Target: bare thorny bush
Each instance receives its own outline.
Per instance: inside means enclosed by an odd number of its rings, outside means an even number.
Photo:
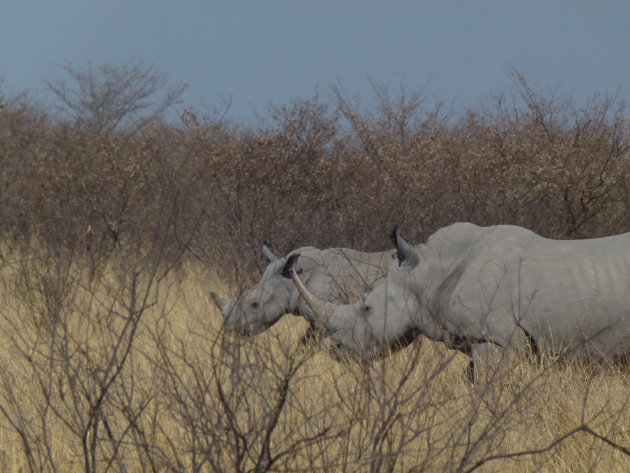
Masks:
[[[141,428],[145,410],[151,406],[153,393],[149,374],[139,366],[138,359],[143,356],[137,340],[142,337],[144,320],[161,298],[165,289],[164,280],[177,257],[165,250],[168,233],[167,229],[153,235],[140,253],[134,245],[127,246],[124,239],[116,242],[107,260],[97,268],[99,273],[94,275],[93,254],[81,244],[75,247],[61,246],[39,241],[24,243],[19,253],[12,253],[5,275],[5,292],[12,302],[10,308],[2,311],[7,364],[2,376],[2,395],[0,399],[0,410],[21,441],[29,471],[63,471],[68,468],[91,472],[115,470],[126,471],[138,463],[145,468],[154,464],[147,451],[146,431]],[[162,211],[164,229],[171,218],[172,208]]]
[[[190,347],[190,339],[178,340],[160,355],[159,370],[163,377],[165,410],[175,417],[180,430],[161,433],[169,439],[158,453],[170,471],[435,471],[472,472],[501,461],[502,468],[511,469],[527,458],[536,470],[556,462],[554,452],[583,434],[591,452],[566,463],[572,471],[579,463],[605,470],[611,463],[598,464],[607,448],[617,453],[617,462],[630,452],[623,444],[628,405],[627,384],[617,387],[626,393],[620,400],[614,391],[602,400],[597,387],[603,373],[588,373],[574,366],[533,368],[525,363],[510,366],[519,371],[509,376],[491,371],[487,382],[472,388],[462,376],[464,361],[458,354],[418,343],[384,361],[359,364],[349,359],[333,368],[313,362],[326,355],[315,351],[297,351],[296,345],[272,336],[244,344],[212,331],[210,352],[197,359],[185,346]],[[564,406],[555,383],[564,383],[574,403],[581,406],[576,419],[564,415],[566,410],[573,412],[575,406]],[[552,424],[560,418],[566,425],[560,435],[544,429],[546,421]],[[573,369],[581,389],[575,393],[575,381],[566,378],[561,371]],[[529,438],[527,432],[545,431]]]
[[[543,93],[530,86],[521,73],[514,72],[514,91],[489,97],[484,106],[459,113],[447,110],[442,104],[430,105],[423,90],[415,92],[403,87],[395,93],[383,86],[375,86],[376,105],[366,111],[358,100],[335,88],[332,102],[325,102],[318,96],[275,107],[257,129],[186,109],[178,126],[150,118],[138,134],[123,128],[77,126],[75,120],[64,122],[24,99],[6,99],[0,114],[0,155],[3,171],[0,182],[3,208],[2,232],[6,241],[20,241],[33,235],[64,245],[84,239],[94,255],[115,246],[119,237],[134,239],[138,248],[159,220],[160,205],[176,206],[172,248],[186,247],[190,255],[208,264],[229,267],[232,261],[241,275],[250,273],[263,239],[280,254],[302,245],[350,247],[365,251],[384,250],[390,230],[396,224],[411,241],[421,241],[437,229],[456,221],[471,221],[478,224],[518,223],[551,238],[590,237],[623,232],[627,229],[629,126],[623,103],[608,95],[596,95],[581,105],[558,91]],[[133,102],[133,77],[140,92],[153,92],[163,81],[146,90],[145,77],[156,73],[134,63],[115,71],[128,74],[132,80],[119,90],[120,100]],[[100,69],[73,69],[78,91]],[[97,102],[83,114],[97,114]]]
[[[384,361],[333,365],[319,347],[301,348],[278,333],[245,341],[230,337],[210,322],[195,324],[182,334],[173,329],[173,300],[187,296],[180,287],[194,260],[234,285],[245,285],[261,265],[258,245],[265,238],[280,255],[301,245],[351,247],[365,251],[385,249],[390,228],[397,224],[411,241],[421,241],[438,228],[458,220],[481,224],[516,223],[551,237],[592,237],[628,230],[629,123],[622,104],[605,94],[579,106],[557,92],[542,95],[515,71],[515,93],[493,96],[484,108],[454,115],[439,105],[427,107],[423,94],[375,86],[376,111],[363,110],[359,101],[335,89],[332,104],[315,97],[272,109],[268,122],[255,129],[185,111],[178,126],[155,118],[168,102],[160,102],[126,128],[124,103],[110,122],[88,126],[98,110],[75,110],[71,121],[63,122],[22,97],[3,97],[0,119],[2,282],[8,300],[1,312],[6,347],[0,406],[4,426],[17,434],[28,471],[315,471],[474,471],[499,461],[539,458],[538,469],[556,461],[554,454],[581,435],[591,440],[590,466],[596,468],[605,448],[627,457],[628,377],[619,374],[621,396],[613,392],[603,401],[593,395],[605,373],[547,364],[510,365],[511,373],[491,374],[489,382],[471,388],[464,379],[462,357],[419,342]],[[558,419],[548,405],[564,410],[553,383],[566,383],[565,370],[576,369],[579,419]],[[165,78],[134,64],[141,91],[154,92]],[[513,438],[554,420],[563,428],[514,446]],[[57,93],[71,105],[72,95],[66,83]],[[70,68],[75,81],[90,76]]]

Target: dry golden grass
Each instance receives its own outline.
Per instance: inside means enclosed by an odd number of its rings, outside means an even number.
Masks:
[[[306,326],[303,320],[289,315],[265,333],[249,340],[223,334],[220,315],[211,302],[208,291],[230,292],[213,273],[191,265],[161,281],[158,291],[148,291],[156,303],[144,310],[127,359],[122,363],[111,347],[126,337],[122,326],[129,293],[121,291],[113,272],[88,285],[80,269],[72,274],[75,284],[60,316],[63,321],[54,338],[38,324],[32,302],[17,293],[18,272],[7,266],[2,271],[0,349],[3,371],[0,380],[0,471],[11,473],[28,471],[35,465],[46,471],[87,471],[82,441],[98,437],[92,471],[254,471],[257,466],[262,471],[456,471],[630,472],[630,456],[583,430],[558,441],[583,425],[615,444],[630,449],[630,373],[585,366],[515,361],[499,373],[486,373],[485,380],[472,387],[463,374],[468,359],[426,339],[381,361],[365,364],[335,362],[322,346],[302,348],[297,343]],[[98,415],[87,415],[107,379],[106,370],[119,364],[124,367],[106,391]],[[24,445],[33,449],[30,467]],[[96,418],[100,429],[88,428]],[[76,350],[66,354],[60,347]],[[108,323],[110,313],[119,314]]]

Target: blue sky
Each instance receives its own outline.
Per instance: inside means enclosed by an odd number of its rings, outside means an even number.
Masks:
[[[46,102],[43,80],[64,77],[59,65],[85,62],[119,64],[138,58],[167,74],[172,84],[188,83],[184,99],[187,105],[202,107],[221,106],[223,100],[233,100],[228,116],[236,120],[251,121],[255,113],[266,115],[270,104],[281,105],[294,98],[308,98],[317,91],[326,98],[332,85],[341,85],[347,93],[368,101],[373,96],[370,83],[417,88],[427,85],[427,94],[463,106],[480,104],[488,94],[508,89],[511,82],[506,70],[511,66],[525,73],[532,84],[545,90],[557,87],[581,100],[591,93],[621,90],[621,98],[627,101],[630,96],[630,0],[580,0],[370,1],[305,1],[95,0],[0,0],[0,76],[4,92],[31,91],[37,99]]]

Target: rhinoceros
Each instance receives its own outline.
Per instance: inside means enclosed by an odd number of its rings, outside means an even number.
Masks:
[[[581,240],[555,240],[544,238],[522,227],[506,225],[481,227],[468,223],[457,223],[439,230],[424,244],[411,248],[399,234],[395,233],[398,261],[394,262],[386,279],[361,299],[350,305],[337,305],[319,298],[303,285],[297,272],[292,272],[294,282],[322,325],[326,327],[334,344],[361,357],[379,356],[402,338],[422,334],[469,355],[477,348],[488,343],[506,348],[510,354],[524,351],[542,354],[563,354],[568,350],[601,359],[610,357],[628,360],[630,356],[630,233],[602,238]]]
[[[303,339],[303,343],[310,340],[322,329],[309,306],[305,304],[295,286],[287,276],[290,268],[294,268],[301,276],[304,284],[321,299],[337,303],[346,303],[358,299],[363,293],[372,289],[376,283],[384,279],[394,257],[394,250],[382,252],[366,253],[344,248],[333,248],[321,250],[314,247],[302,247],[292,251],[284,257],[277,257],[264,243],[261,250],[270,262],[263,274],[261,280],[253,287],[244,291],[235,301],[226,300],[212,291],[211,296],[223,315],[225,329],[245,335],[255,335],[274,325],[284,314],[291,313],[305,317],[310,325]]]

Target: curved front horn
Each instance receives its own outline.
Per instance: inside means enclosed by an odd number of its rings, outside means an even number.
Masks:
[[[224,318],[227,318],[231,310],[232,305],[232,301],[223,298],[216,293],[212,291],[211,296],[214,302],[220,310]]]
[[[261,248],[264,255],[269,261],[269,262],[273,262],[279,259],[278,258],[267,246],[266,243],[263,243]]]
[[[299,277],[294,267],[292,268],[291,273],[293,281],[302,297],[308,306],[311,308],[317,319],[325,325],[327,324],[335,309],[335,305],[316,296],[306,287]]]

